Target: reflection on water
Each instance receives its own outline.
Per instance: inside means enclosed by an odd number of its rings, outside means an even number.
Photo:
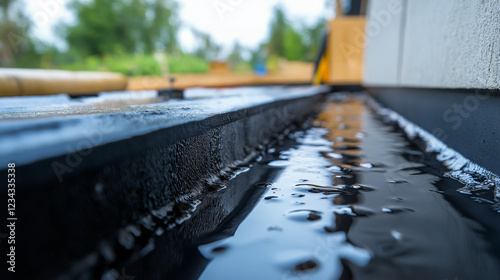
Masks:
[[[266,190],[253,209],[237,228],[233,236],[200,245],[198,249],[202,256],[209,261],[199,279],[466,279],[493,279],[499,276],[498,260],[491,252],[492,245],[487,237],[487,227],[463,216],[442,194],[439,186],[449,184],[451,180],[439,175],[444,173],[441,166],[431,166],[426,162],[425,155],[408,142],[402,133],[393,127],[382,122],[360,102],[355,100],[331,102],[315,122],[315,127],[292,135],[296,144],[289,149],[281,151],[274,150],[251,169],[282,169],[280,174],[271,182],[265,184]]]

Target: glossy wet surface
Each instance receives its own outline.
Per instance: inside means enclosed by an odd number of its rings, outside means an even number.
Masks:
[[[215,89],[193,88],[185,91],[185,100],[167,100],[155,91],[147,91],[102,93],[94,97],[71,98],[66,95],[7,97],[0,99],[0,161],[3,165],[15,160],[17,164],[24,164],[67,153],[67,144],[71,144],[70,150],[78,150],[77,143],[86,142],[98,135],[98,141],[92,140],[84,146],[92,147],[154,132],[160,130],[204,120],[225,114],[235,114],[242,110],[251,110],[251,108],[282,101],[311,97],[327,91],[326,87],[299,86],[295,87],[273,86],[264,87],[244,87],[224,89]]]
[[[474,279],[494,279],[499,276],[498,260],[494,254],[495,248],[488,239],[484,225],[466,217],[449,202],[439,188],[441,180],[450,180],[439,176],[444,170],[424,171],[433,167],[426,165],[425,155],[408,142],[400,131],[376,118],[361,102],[351,101],[330,103],[315,123],[315,127],[294,135],[298,143],[290,149],[281,151],[272,149],[269,157],[253,168],[284,168],[274,181],[268,183],[266,192],[231,237],[199,246],[199,250],[204,257],[210,260],[199,279]]]
[[[214,192],[214,196],[225,197],[230,200],[238,190],[247,190],[247,202],[240,201],[240,207],[209,235],[189,240],[190,246],[171,251],[178,263],[166,274],[168,279],[451,279],[498,279],[500,273],[498,256],[500,215],[487,201],[488,195],[467,196],[456,191],[462,186],[459,182],[444,176],[447,170],[434,156],[422,152],[415,143],[409,142],[402,131],[392,125],[385,123],[357,99],[348,99],[341,101],[330,101],[312,128],[294,133],[278,147],[269,149],[262,159],[233,179],[227,187]],[[184,236],[197,231],[186,227],[171,235]],[[197,219],[206,220],[210,215],[199,212]],[[151,257],[147,262],[162,263],[157,257]],[[166,262],[172,262],[173,257],[163,257]],[[142,277],[138,270],[130,275]],[[190,227],[197,228],[192,220]]]

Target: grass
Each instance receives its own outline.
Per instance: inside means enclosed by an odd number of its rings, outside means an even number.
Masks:
[[[198,57],[188,54],[168,55],[166,61],[161,62],[155,59],[152,54],[136,54],[134,55],[107,55],[103,57],[90,56],[77,62],[69,64],[64,64],[59,67],[60,69],[78,71],[105,71],[122,73],[127,76],[156,75],[160,75],[170,73],[174,74],[189,73],[204,73],[208,71],[209,65],[207,61]]]

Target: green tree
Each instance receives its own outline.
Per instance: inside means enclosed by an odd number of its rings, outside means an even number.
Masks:
[[[274,54],[283,57],[285,56],[285,48],[284,44],[285,38],[285,34],[289,25],[285,14],[282,6],[278,5],[274,7],[273,15],[273,19],[271,23],[270,33],[270,37],[267,46],[270,54]]]
[[[309,49],[308,42],[308,28],[296,28],[289,22],[283,9],[280,5],[274,7],[273,18],[271,22],[269,38],[268,42],[266,46],[269,57],[280,57],[285,58],[288,60],[308,60],[307,53]]]
[[[233,46],[231,53],[228,56],[227,60],[233,68],[244,61],[244,60],[242,57],[243,48],[239,42],[237,41],[236,41]]]
[[[284,45],[284,56],[286,59],[291,61],[296,60],[296,61],[305,59],[305,55],[306,49],[305,43],[303,42],[302,35],[291,26],[287,26],[285,33],[283,45]]]
[[[212,37],[207,33],[191,28],[192,33],[193,33],[198,46],[194,53],[197,56],[208,61],[216,59],[219,54],[221,50],[221,46],[213,41]]]
[[[153,18],[148,26],[151,30],[152,36],[146,40],[151,45],[150,50],[165,50],[169,52],[174,52],[179,50],[179,47],[177,37],[177,33],[180,26],[180,21],[177,16],[178,14],[178,7],[177,3],[173,1],[155,0],[153,4],[150,6],[149,11],[153,14]]]
[[[232,51],[230,53],[227,58],[227,60],[231,66],[231,70],[234,72],[251,72],[252,70],[252,66],[251,62],[245,59],[243,54],[248,51],[248,49],[244,47],[237,41],[235,41],[233,45]]]
[[[78,51],[82,56],[95,55],[103,55],[103,54],[118,51],[115,49],[119,47],[122,42],[121,48],[126,48],[128,45],[129,36],[121,37],[122,33],[127,33],[126,28],[117,26],[118,13],[113,6],[113,1],[101,0],[94,0],[87,3],[83,2],[73,2],[68,7],[75,12],[77,23],[75,26],[68,27],[65,32],[66,38],[69,48]]]
[[[32,67],[37,65],[39,61],[34,46],[33,41],[28,34],[31,24],[25,15],[21,12],[22,8],[21,3],[11,0],[0,0],[0,67]]]
[[[326,32],[326,20],[321,17],[316,23],[309,27],[305,27],[304,30],[305,43],[306,47],[305,54],[305,60],[310,61],[315,61],[317,57]]]
[[[264,63],[266,59],[267,54],[266,51],[266,46],[268,46],[264,43],[262,43],[258,45],[257,48],[252,51],[251,50],[251,54],[250,63],[255,66],[256,64],[260,63]]]
[[[77,21],[76,25],[65,27],[64,36],[69,45],[70,49],[75,49],[84,56],[93,55],[102,56],[106,54],[121,53],[151,53],[156,50],[177,51],[177,42],[176,37],[179,26],[177,15],[178,5],[172,0],[126,0],[122,1],[112,0],[91,0],[89,1],[77,1],[70,4],[70,9],[74,11]]]

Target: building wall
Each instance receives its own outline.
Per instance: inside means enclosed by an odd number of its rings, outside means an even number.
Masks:
[[[413,87],[446,88],[500,88],[500,1],[488,0],[407,0],[371,0],[368,9],[368,23],[366,29],[365,69],[363,81],[366,86],[390,86]]]
[[[366,44],[365,45],[365,56],[364,75],[363,82],[368,85],[375,86],[397,86],[399,79],[401,49],[403,35],[405,4],[404,0],[373,0],[369,2],[365,35]]]

